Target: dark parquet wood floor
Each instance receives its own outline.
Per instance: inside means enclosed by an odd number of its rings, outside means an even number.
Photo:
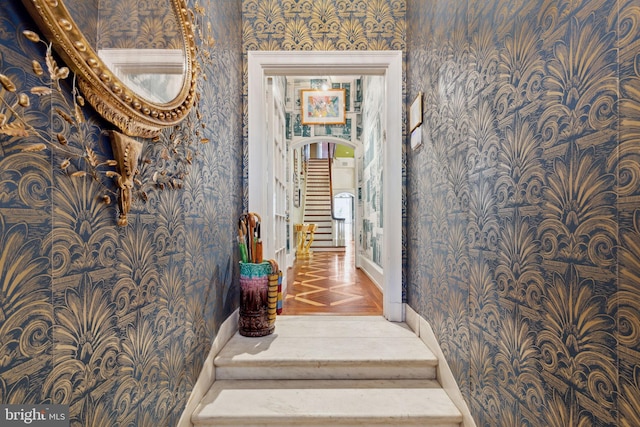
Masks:
[[[289,278],[287,294],[283,302],[283,315],[382,315],[382,294],[375,284],[360,270],[355,268],[353,245],[348,245],[345,252],[316,252],[307,260],[296,260],[293,270],[289,272]]]

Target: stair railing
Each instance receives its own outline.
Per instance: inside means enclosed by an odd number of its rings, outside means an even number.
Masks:
[[[306,210],[306,204],[307,182],[308,182],[307,178],[308,170],[307,168],[308,164],[308,160],[303,157],[301,170],[301,174],[299,179],[303,182],[304,185],[300,185],[300,189],[301,193],[300,198],[300,202],[301,210],[303,218],[304,223],[304,214]]]

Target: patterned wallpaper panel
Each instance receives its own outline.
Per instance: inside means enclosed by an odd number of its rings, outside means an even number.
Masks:
[[[113,128],[88,107],[74,107],[71,96],[71,76],[49,87],[44,43],[34,43],[22,35],[23,30],[38,30],[19,1],[0,3],[0,74],[4,75],[0,92],[0,341],[0,403],[57,403],[70,405],[71,426],[175,426],[179,418],[221,323],[237,308],[237,258],[232,243],[242,202],[241,10],[239,1],[202,2],[201,26],[217,40],[212,48],[202,46],[204,74],[208,77],[200,82],[199,117],[192,113],[181,125],[166,130],[157,142],[145,141],[129,226],[120,228],[115,225],[117,215],[113,182],[104,175],[108,167],[88,168],[113,156],[104,131]]]
[[[243,38],[244,50],[403,50],[405,46],[405,14],[406,0],[243,0]]]
[[[640,42],[640,16],[637,1],[522,1],[504,0],[452,2],[410,0],[407,6],[409,99],[424,91],[423,147],[408,154],[408,235],[419,237],[409,241],[408,303],[431,322],[479,426],[640,426],[640,219],[640,136],[637,53]]]
[[[97,28],[97,45],[99,49],[117,48],[122,49],[126,48],[135,49],[182,49],[180,30],[174,14],[167,12],[171,6],[171,0],[100,0],[98,9],[99,19],[96,26],[91,28]]]

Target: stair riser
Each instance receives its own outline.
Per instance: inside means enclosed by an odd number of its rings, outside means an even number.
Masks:
[[[336,246],[332,247],[311,247],[312,251],[317,253],[324,252],[346,252],[346,248],[343,246]]]
[[[324,420],[313,420],[308,417],[300,418],[281,418],[277,420],[271,420],[265,419],[249,421],[247,417],[240,417],[232,421],[227,419],[223,420],[217,419],[214,421],[210,419],[202,422],[195,422],[194,427],[264,427],[268,426],[297,427],[325,427],[329,426],[342,427],[361,427],[365,426],[386,427],[410,426],[431,427],[460,427],[460,423],[439,423],[435,424],[427,419],[422,419],[409,421],[405,418],[399,417],[396,420],[384,423],[374,419],[368,418],[363,418],[338,422],[333,417],[328,417]]]
[[[326,244],[323,244],[313,245],[309,249],[316,250],[324,248],[331,248],[335,247],[333,241],[331,241]]]
[[[419,379],[432,380],[436,378],[436,367],[412,367],[407,363],[402,366],[391,365],[367,366],[334,366],[328,365],[324,366],[296,367],[257,367],[253,366],[237,367],[216,367],[216,380],[241,380],[245,379],[268,380],[314,380],[351,379],[355,380],[376,378],[377,379]]]

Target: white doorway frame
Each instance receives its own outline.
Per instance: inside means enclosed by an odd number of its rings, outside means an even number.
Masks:
[[[383,316],[390,321],[404,321],[404,306],[402,300],[402,111],[403,104],[402,76],[402,51],[248,51],[248,196],[249,212],[267,212],[267,195],[264,171],[264,161],[267,153],[266,136],[267,111],[265,107],[265,94],[266,76],[339,75],[381,75],[385,77],[385,110],[386,132],[383,150],[383,214],[384,218],[383,231]],[[266,258],[270,257],[270,249],[273,245],[268,236],[262,235]],[[266,230],[270,229],[268,215],[264,215],[262,219]]]

